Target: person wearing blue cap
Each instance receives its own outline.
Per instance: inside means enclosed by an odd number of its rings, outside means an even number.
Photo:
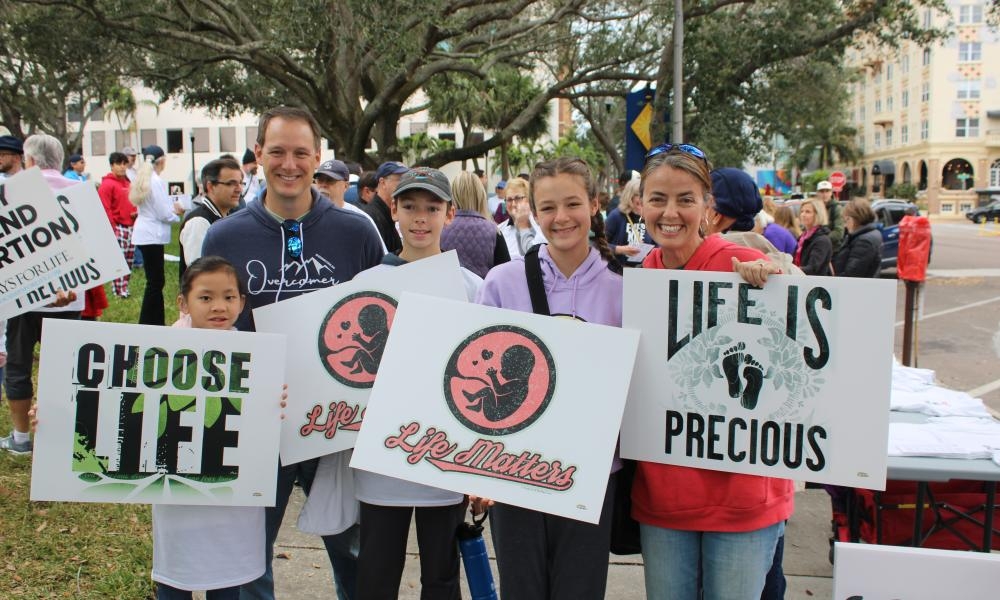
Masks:
[[[377,192],[370,202],[362,207],[375,223],[381,237],[389,253],[398,254],[402,249],[402,242],[392,218],[389,204],[398,185],[401,176],[410,169],[400,162],[388,161],[381,164],[376,171]]]
[[[13,176],[23,169],[23,142],[18,138],[11,135],[0,136],[0,179]]]
[[[72,154],[68,159],[69,167],[62,175],[67,178],[78,181],[88,181],[88,176],[85,172],[86,164],[84,158],[79,154]]]

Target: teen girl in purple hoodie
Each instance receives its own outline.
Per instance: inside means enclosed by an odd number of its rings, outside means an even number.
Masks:
[[[532,211],[548,244],[540,246],[537,253],[550,314],[605,325],[621,327],[623,281],[620,275],[609,270],[609,264],[618,265],[608,246],[603,229],[593,220],[598,210],[597,191],[587,164],[577,158],[560,158],[536,165],[530,179],[530,203]],[[619,461],[615,459],[599,524],[595,525],[506,504],[496,504],[491,511],[491,524],[503,596],[522,600],[571,598],[600,600],[605,597],[610,539],[610,513]],[[507,263],[496,266],[488,273],[477,300],[481,304],[533,313],[526,275],[524,256]],[[591,246],[589,235],[595,233],[595,249]]]

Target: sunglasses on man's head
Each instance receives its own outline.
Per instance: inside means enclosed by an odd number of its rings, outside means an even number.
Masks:
[[[707,165],[708,161],[706,154],[699,148],[691,144],[676,144],[664,143],[652,148],[646,155],[645,160],[657,155],[674,151],[682,152],[703,160]]]
[[[301,235],[301,225],[298,221],[292,220],[285,220],[282,225],[286,235],[286,251],[291,258],[296,259],[300,257],[302,253],[303,245]]]

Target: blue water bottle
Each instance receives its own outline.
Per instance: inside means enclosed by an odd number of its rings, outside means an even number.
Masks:
[[[470,589],[472,600],[498,600],[495,583],[493,577],[485,542],[482,535],[483,529],[482,524],[488,516],[488,510],[477,519],[474,515],[472,524],[464,522],[457,528],[457,535],[468,584]]]

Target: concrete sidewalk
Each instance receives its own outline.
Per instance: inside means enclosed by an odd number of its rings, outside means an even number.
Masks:
[[[796,494],[796,512],[787,525],[784,566],[788,583],[787,600],[832,598],[832,568],[828,560],[828,537],[830,517],[829,496],[823,490],[805,490]],[[280,600],[294,600],[312,598],[336,598],[330,565],[319,538],[297,531],[295,522],[303,501],[302,491],[295,489],[275,549],[276,558],[274,562],[276,597]],[[620,557],[611,555],[607,598],[617,600],[643,600],[645,596],[641,556]],[[408,555],[399,595],[399,599],[419,599],[420,590],[416,538],[415,532],[411,529],[408,546]],[[470,598],[463,574],[463,598]],[[492,558],[494,557],[488,532],[485,538]],[[494,578],[498,581],[494,559]]]

